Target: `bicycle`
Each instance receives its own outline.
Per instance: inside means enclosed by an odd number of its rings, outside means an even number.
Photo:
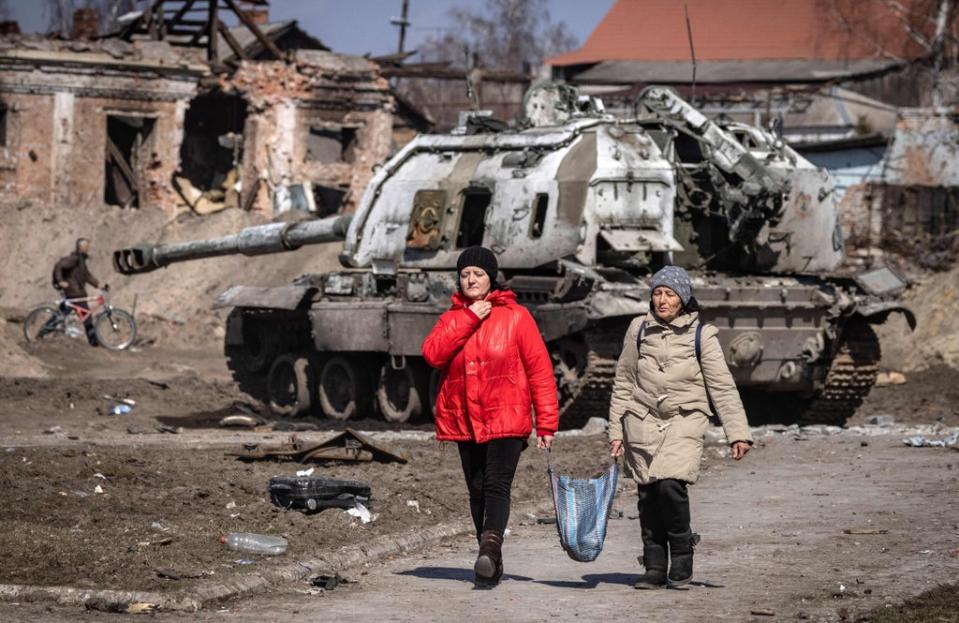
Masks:
[[[104,286],[99,296],[79,298],[63,298],[58,301],[35,308],[27,315],[23,325],[23,331],[27,342],[36,342],[62,335],[76,338],[85,335],[84,324],[92,316],[94,332],[100,345],[111,350],[123,350],[129,348],[135,341],[137,332],[135,320],[129,312],[113,307],[109,300],[109,286]],[[77,303],[86,303],[92,306],[88,309]]]

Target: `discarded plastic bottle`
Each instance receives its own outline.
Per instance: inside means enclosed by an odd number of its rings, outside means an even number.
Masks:
[[[279,555],[285,553],[289,544],[285,538],[274,536],[249,533],[229,533],[231,534],[221,536],[221,542],[227,545],[230,549],[248,553],[268,555]]]

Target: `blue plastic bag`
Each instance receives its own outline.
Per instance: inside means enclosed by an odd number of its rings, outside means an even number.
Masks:
[[[590,562],[596,559],[602,551],[612,504],[615,494],[619,471],[618,464],[613,462],[604,473],[594,479],[578,479],[567,476],[557,476],[553,470],[550,458],[550,451],[547,449],[547,464],[556,518],[556,525],[562,547],[572,559],[581,562]]]

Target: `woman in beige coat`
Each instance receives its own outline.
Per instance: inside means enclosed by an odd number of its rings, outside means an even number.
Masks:
[[[687,486],[698,479],[704,438],[712,405],[722,424],[734,458],[739,460],[749,451],[752,440],[742,403],[719,343],[715,326],[700,324],[690,278],[684,269],[669,265],[652,276],[650,312],[633,320],[627,332],[617,367],[610,409],[610,453],[615,457],[625,454],[626,473],[638,483],[639,507],[645,572],[636,583],[636,589],[686,585],[692,577],[694,536],[691,530]],[[700,334],[701,355],[697,359],[696,334]]]

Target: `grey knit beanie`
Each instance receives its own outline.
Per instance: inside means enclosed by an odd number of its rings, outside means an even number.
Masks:
[[[650,282],[650,296],[657,287],[664,286],[674,291],[680,298],[684,306],[688,306],[693,296],[691,279],[687,272],[682,268],[677,266],[665,266],[653,275]]]

